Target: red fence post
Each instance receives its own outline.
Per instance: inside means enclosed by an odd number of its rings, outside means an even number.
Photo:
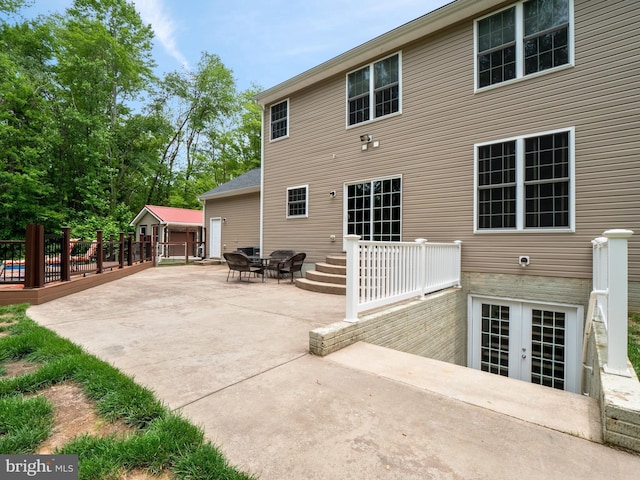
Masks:
[[[124,267],[124,249],[125,243],[124,236],[124,232],[120,232],[119,237],[119,252],[118,257],[119,267],[120,269]]]
[[[103,271],[103,230],[97,230],[97,244],[96,255],[97,269],[97,273],[102,273]]]
[[[62,227],[62,249],[60,257],[60,267],[61,281],[70,281],[71,277],[71,248],[70,227]]]
[[[45,269],[44,254],[44,225],[28,224],[26,228],[25,243],[25,288],[38,288],[44,286]]]
[[[127,249],[127,265],[129,266],[133,265],[133,233],[129,233],[127,241],[128,248]]]
[[[185,265],[188,265],[189,253],[189,249],[190,241],[189,243],[190,237],[190,230],[188,226],[185,229],[186,233],[185,238]],[[193,244],[194,243],[190,244],[193,245]]]
[[[151,243],[151,252],[153,264],[153,268],[157,266],[157,252],[156,250],[158,247],[156,240],[158,235],[158,226],[159,225],[155,224],[152,227],[152,235],[150,239]]]

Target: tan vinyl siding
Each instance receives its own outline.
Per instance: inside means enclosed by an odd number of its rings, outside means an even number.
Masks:
[[[260,230],[259,226],[260,216],[260,194],[258,192],[248,194],[232,196],[206,201],[205,206],[205,226],[207,230],[207,257],[209,253],[210,231],[210,218],[216,218],[227,219],[221,225],[222,253],[234,251],[239,247],[250,246],[259,246],[260,238]]]
[[[532,258],[526,274],[586,278],[591,275],[591,240],[611,228],[631,228],[637,232],[630,242],[630,278],[640,280],[640,53],[636,47],[640,42],[640,10],[636,1],[626,0],[599,2],[575,0],[575,67],[569,67],[474,93],[473,19],[402,49],[402,114],[347,129],[345,125],[345,74],[338,75],[318,86],[290,95],[290,139],[265,144],[264,171],[264,250],[284,246],[306,251],[313,263],[342,250],[344,183],[397,175],[402,175],[402,235],[405,242],[421,237],[434,241],[463,240],[463,267],[464,271],[519,275],[518,255],[528,255]],[[473,232],[474,202],[474,144],[567,128],[575,128],[575,233]],[[286,187],[309,184],[309,218],[285,220]],[[360,134],[371,134],[381,147],[361,152]],[[329,196],[331,189],[339,193],[334,199]],[[338,239],[333,243],[328,239],[333,233]],[[379,59],[393,52],[380,52]]]

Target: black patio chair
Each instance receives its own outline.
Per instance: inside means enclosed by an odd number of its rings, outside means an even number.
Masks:
[[[303,263],[306,257],[306,253],[297,253],[281,261],[275,261],[271,260],[269,264],[268,269],[275,272],[279,282],[281,277],[291,276],[291,284],[294,280],[294,273],[299,271],[302,278],[302,269]]]
[[[248,257],[245,254],[236,252],[225,252],[223,255],[227,263],[229,270],[227,277],[227,282],[231,273],[232,272],[239,271],[240,281],[242,280],[242,273],[246,271],[247,282],[250,281],[251,272],[255,275],[259,274],[263,275],[263,281],[264,279],[264,269],[261,265],[257,265]]]

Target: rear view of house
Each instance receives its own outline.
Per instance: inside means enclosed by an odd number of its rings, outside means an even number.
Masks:
[[[634,0],[558,0],[498,1],[457,0],[257,95],[264,108],[263,127],[262,248],[265,252],[286,245],[306,252],[311,263],[344,251],[343,236],[353,234],[375,241],[462,241],[462,287],[466,305],[459,307],[451,326],[467,337],[457,346],[454,362],[577,392],[584,318],[591,286],[592,240],[611,228],[639,229],[640,221],[640,123],[638,119],[640,100],[640,9]],[[640,242],[633,236],[629,244],[630,300],[633,308],[640,308]]]

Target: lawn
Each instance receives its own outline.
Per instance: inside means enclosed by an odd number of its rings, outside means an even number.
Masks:
[[[636,313],[632,313],[629,318],[628,331],[628,357],[634,368],[638,377],[640,378],[640,314]]]
[[[250,480],[254,478],[233,468],[215,447],[205,440],[203,431],[167,408],[147,389],[142,387],[110,365],[85,352],[78,346],[35,323],[26,316],[26,305],[0,307],[0,454],[48,453],[45,446],[69,426],[75,434],[50,450],[59,454],[77,454],[79,458],[79,479],[145,478]],[[75,410],[66,416],[60,414],[74,399],[69,396],[81,396],[95,418],[81,422],[77,403],[73,403]],[[52,402],[54,390],[66,392],[63,403]]]

